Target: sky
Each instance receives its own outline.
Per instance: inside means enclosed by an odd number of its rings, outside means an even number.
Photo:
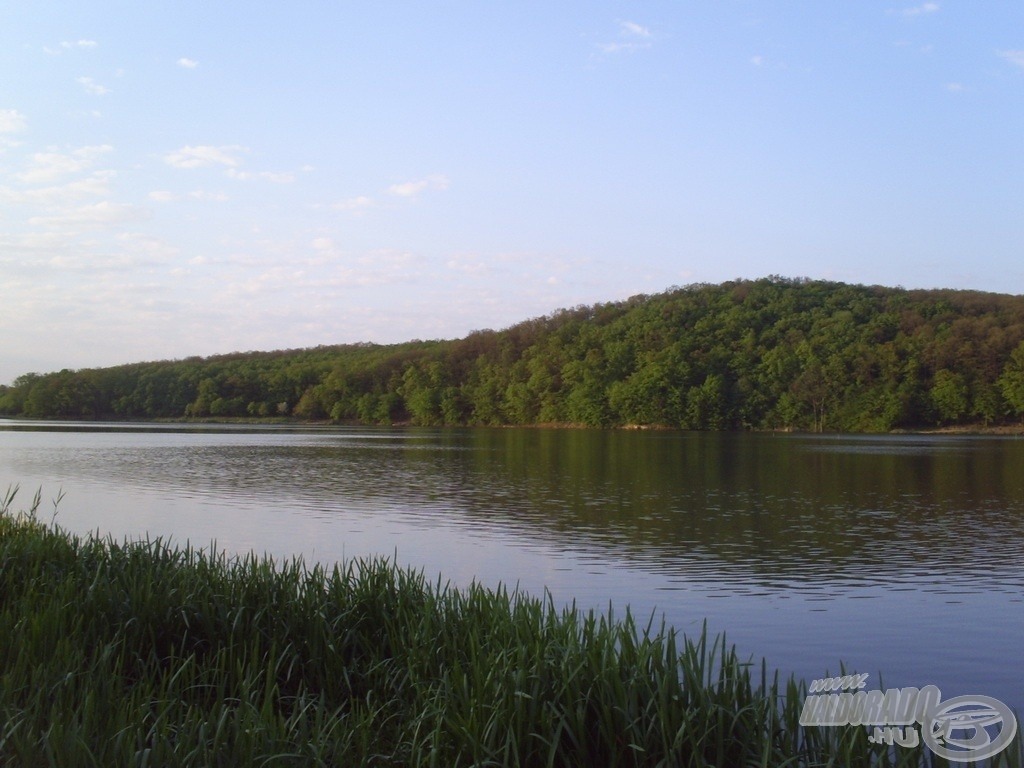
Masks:
[[[342,2],[42,1],[0,7],[0,385],[22,374],[242,351],[458,337],[582,304],[613,301],[682,285],[778,275],[916,288],[945,287],[1024,294],[1024,2],[754,0]]]

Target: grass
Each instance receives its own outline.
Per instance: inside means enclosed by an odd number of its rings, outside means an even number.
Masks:
[[[723,638],[684,638],[663,625],[638,626],[628,612],[620,619],[478,584],[458,590],[382,559],[355,560],[328,570],[296,560],[281,564],[252,556],[233,558],[154,540],[127,542],[72,535],[38,520],[39,495],[27,513],[12,513],[13,490],[0,504],[0,766],[892,766],[945,765],[926,749],[888,749],[867,744],[867,728],[801,728],[797,721],[807,688],[740,659]],[[997,764],[1020,766],[1020,749],[997,755]]]

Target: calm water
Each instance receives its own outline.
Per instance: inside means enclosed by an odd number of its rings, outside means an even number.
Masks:
[[[211,428],[0,422],[0,490],[20,483],[23,506],[40,486],[46,503],[63,490],[56,520],[68,530],[136,537],[157,535],[236,552],[255,552],[327,562],[380,553],[457,584],[500,582],[538,595],[548,588],[557,601],[620,612],[627,604],[644,621],[653,614],[687,633],[698,633],[704,620],[748,656],[809,679],[846,668],[871,674],[868,686],[939,685],[945,698],[966,694],[992,695],[1024,712],[1024,665],[1020,660],[1024,621],[1024,440],[992,438],[895,436],[873,437],[529,430]]]

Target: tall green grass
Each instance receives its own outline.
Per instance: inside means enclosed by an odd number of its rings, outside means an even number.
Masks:
[[[809,766],[940,765],[924,747],[897,750],[871,746],[862,728],[801,728],[797,723],[806,686],[768,674],[766,665],[745,663],[722,637],[684,638],[663,625],[638,626],[630,614],[616,618],[480,585],[459,590],[383,559],[355,560],[328,570],[296,560],[280,564],[253,556],[234,558],[155,540],[130,542],[75,536],[38,520],[38,494],[27,514],[12,513],[13,491],[0,500],[0,765],[27,766]],[[999,756],[999,764],[1021,765],[1019,752]]]

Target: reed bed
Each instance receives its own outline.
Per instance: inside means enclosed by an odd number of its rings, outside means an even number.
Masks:
[[[459,590],[383,559],[354,560],[329,570],[297,560],[278,564],[257,556],[235,557],[154,540],[120,542],[96,536],[78,537],[38,520],[39,495],[26,514],[10,511],[15,492],[7,492],[0,509],[0,766],[899,766],[944,765],[923,747],[897,750],[870,745],[864,728],[806,728],[797,723],[806,687],[744,660],[721,637],[684,638],[663,625],[638,625],[628,611],[620,618],[478,585]],[[1020,753],[997,755],[998,764],[1020,765]]]

